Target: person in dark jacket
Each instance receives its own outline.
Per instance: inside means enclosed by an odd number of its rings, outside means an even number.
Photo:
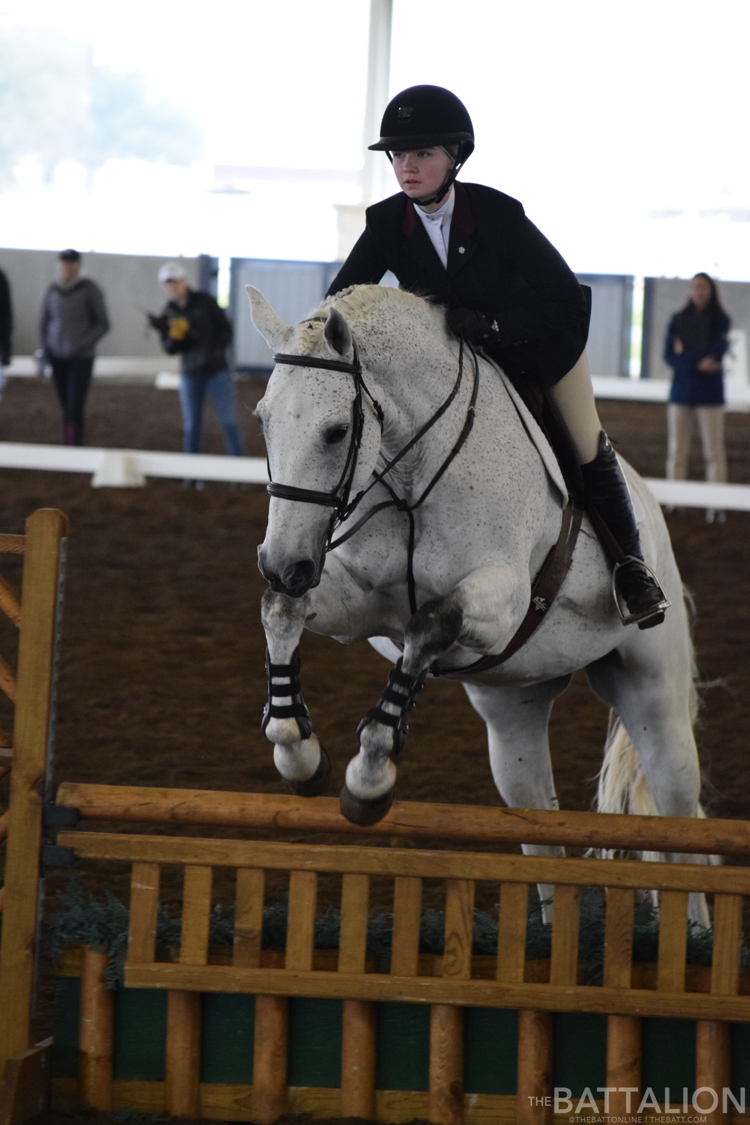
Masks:
[[[236,416],[234,383],[227,363],[226,350],[232,339],[232,329],[225,313],[210,294],[188,288],[186,269],[178,262],[167,262],[158,273],[169,294],[169,300],[160,317],[149,316],[150,324],[160,332],[163,347],[168,354],[179,355],[181,360],[180,400],[183,416],[185,452],[200,453],[203,410],[206,394],[211,398],[223,431],[227,453],[234,456],[242,456],[242,448]],[[184,487],[202,487],[202,482],[184,481]]]
[[[41,311],[39,335],[40,341],[36,356],[41,368],[46,361],[51,366],[54,384],[63,412],[63,444],[79,445],[83,443],[85,401],[90,387],[97,343],[109,331],[110,325],[103,292],[93,280],[80,277],[81,255],[77,250],[67,249],[59,254],[60,281],[53,283],[46,292]]]
[[[456,95],[440,87],[425,85],[405,89],[388,104],[381,126],[381,138],[369,148],[387,152],[402,192],[368,208],[366,228],[328,290],[330,296],[355,284],[377,284],[390,269],[403,287],[428,295],[446,307],[447,326],[457,335],[479,346],[504,369],[532,409],[543,402],[550,433],[555,428],[562,435],[555,448],[569,450],[591,519],[614,565],[618,604],[624,623],[647,628],[662,622],[669,603],[651,570],[645,565],[629,492],[617,458],[598,418],[585,350],[590,310],[587,296],[563,258],[526,216],[521,202],[486,186],[455,181],[457,173],[474,148],[473,128],[468,112]]]
[[[672,317],[666,334],[665,359],[674,372],[667,411],[668,431],[668,451],[666,473],[668,479],[686,479],[694,417],[698,420],[704,454],[706,479],[711,482],[724,482],[728,478],[724,436],[724,393],[722,359],[727,350],[730,321],[720,302],[716,283],[707,273],[699,272],[691,281],[688,304]],[[707,520],[724,522],[724,512],[708,509]]]
[[[5,377],[4,368],[10,364],[12,353],[12,339],[13,319],[10,287],[5,273],[0,269],[0,399],[5,385]]]

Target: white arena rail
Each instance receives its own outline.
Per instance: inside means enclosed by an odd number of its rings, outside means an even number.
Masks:
[[[64,446],[0,442],[0,468],[83,473],[92,474],[92,487],[137,487],[145,485],[147,477],[174,479],[190,479],[265,485],[268,481],[266,462],[263,458],[160,452],[138,450]],[[647,478],[646,482],[660,504],[696,508],[750,511],[750,485],[732,484],[712,484],[696,481],[675,481]]]

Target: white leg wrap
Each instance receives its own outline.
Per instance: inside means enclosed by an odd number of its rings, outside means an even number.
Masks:
[[[300,782],[308,780],[314,775],[320,763],[321,757],[321,750],[319,742],[314,732],[308,740],[299,741],[275,745],[273,756],[275,766],[282,777],[291,782]]]
[[[374,800],[380,798],[391,790],[395,784],[397,773],[396,767],[389,757],[376,762],[366,758],[361,752],[350,761],[346,771],[346,783],[347,787],[353,795],[363,800]]]

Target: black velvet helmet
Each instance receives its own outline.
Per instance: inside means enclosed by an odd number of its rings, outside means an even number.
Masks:
[[[404,90],[391,100],[382,118],[380,140],[368,147],[373,151],[385,151],[390,159],[393,151],[412,150],[424,147],[451,146],[454,164],[441,188],[432,199],[421,201],[427,203],[440,201],[447,193],[460,168],[474,150],[474,132],[470,115],[458,97],[445,88],[431,85],[418,85]]]
[[[474,149],[474,134],[471,119],[464,105],[456,95],[444,88],[430,85],[419,85],[404,90],[391,100],[383,115],[380,140],[369,146],[370,150],[388,151],[457,144],[459,148],[457,163],[463,163]]]

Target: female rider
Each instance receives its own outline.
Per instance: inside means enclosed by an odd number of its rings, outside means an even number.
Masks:
[[[585,349],[590,312],[588,298],[562,257],[527,218],[519,201],[483,185],[456,182],[457,172],[474,149],[473,126],[465,106],[452,92],[437,86],[420,85],[401,92],[388,104],[381,125],[381,139],[369,148],[387,152],[402,192],[367,209],[367,227],[329,288],[329,296],[355,284],[377,284],[389,269],[403,288],[427,292],[447,309],[447,326],[457,335],[478,345],[499,364],[538,416],[541,401],[548,431],[557,430],[574,458],[574,473],[592,522],[615,567],[615,587],[627,610],[622,622],[648,628],[660,623],[670,603],[645,562],[627,485],[612,447],[598,419]],[[555,452],[565,453],[557,439]]]

